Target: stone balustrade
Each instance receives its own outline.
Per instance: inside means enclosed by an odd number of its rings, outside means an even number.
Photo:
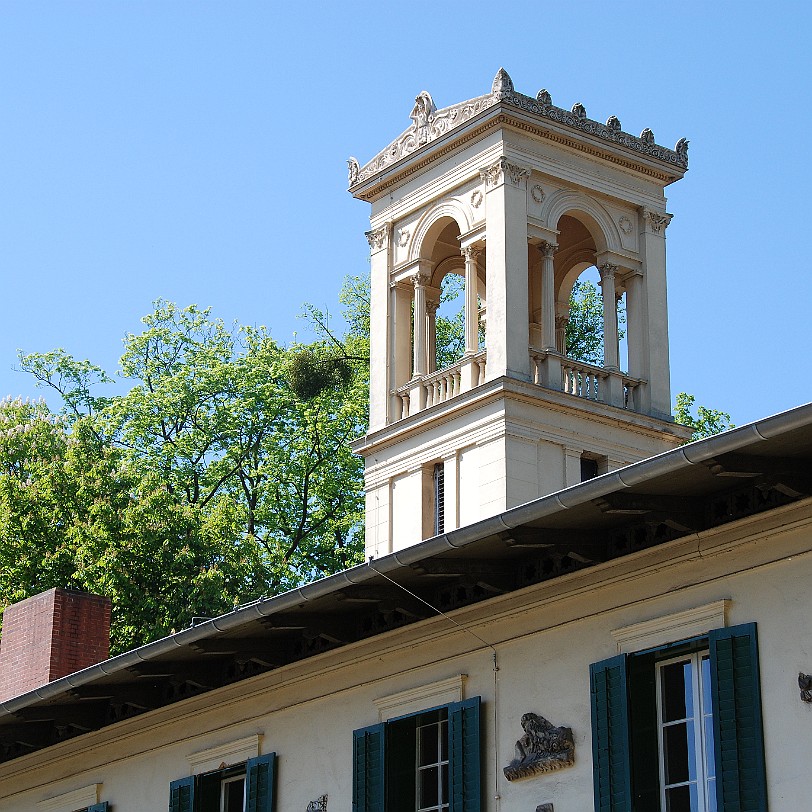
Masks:
[[[456,363],[435,372],[414,378],[393,393],[396,399],[396,408],[399,407],[400,413],[394,415],[395,420],[402,419],[430,407],[446,401],[485,382],[486,362],[486,352],[483,350],[471,356],[465,357]]]
[[[643,381],[623,373],[576,360],[555,352],[530,349],[532,382],[546,388],[559,389],[567,394],[628,409],[634,411],[640,411],[639,394]]]

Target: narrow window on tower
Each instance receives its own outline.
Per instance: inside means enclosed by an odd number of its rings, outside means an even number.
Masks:
[[[444,532],[444,467],[443,463],[437,463],[434,467],[433,480],[434,478],[434,534],[438,535]]]

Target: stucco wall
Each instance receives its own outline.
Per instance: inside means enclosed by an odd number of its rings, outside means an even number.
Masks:
[[[110,802],[112,812],[151,812],[166,809],[169,781],[190,774],[188,755],[253,734],[262,733],[261,750],[278,752],[278,811],[302,812],[313,799],[327,793],[329,810],[348,810],[351,805],[352,730],[379,721],[376,699],[464,674],[464,696],[481,695],[484,724],[484,810],[531,810],[543,802],[553,802],[557,811],[592,809],[589,664],[618,652],[612,630],[727,599],[727,624],[758,622],[770,812],[797,812],[808,807],[808,758],[805,747],[812,722],[812,707],[799,701],[797,672],[812,672],[812,633],[809,629],[809,584],[812,580],[812,500],[698,536],[693,536],[458,611],[454,619],[471,630],[462,630],[443,618],[432,619],[151,713],[0,766],[0,812],[39,812],[38,802],[89,784],[102,783],[101,798]],[[522,714],[531,710],[574,730],[577,763],[571,768],[514,783],[506,782],[500,770],[511,760]]]

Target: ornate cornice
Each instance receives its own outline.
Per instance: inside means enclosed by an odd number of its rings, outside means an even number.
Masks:
[[[688,168],[688,140],[680,139],[673,150],[657,145],[650,129],[645,129],[639,138],[621,130],[619,120],[613,115],[605,125],[588,118],[583,104],[577,103],[570,111],[554,106],[549,93],[541,90],[535,99],[516,92],[508,74],[501,67],[493,82],[491,93],[438,110],[428,92],[424,91],[417,96],[410,116],[413,123],[405,132],[361,168],[356,159],[350,158],[348,162],[350,187],[367,180],[423,146],[437,139],[496,104],[506,104],[547,119],[682,169]]]

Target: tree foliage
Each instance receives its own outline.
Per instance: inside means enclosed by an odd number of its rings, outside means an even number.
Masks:
[[[121,651],[189,624],[192,616],[212,616],[245,602],[351,566],[360,559],[362,548],[362,462],[349,451],[348,442],[365,431],[367,401],[366,369],[322,339],[309,345],[279,346],[263,328],[228,327],[206,310],[159,301],[140,332],[125,336],[119,374],[130,386],[123,395],[103,396],[96,391],[111,379],[104,371],[61,350],[21,356],[21,367],[62,396],[63,412],[53,415],[43,403],[5,402],[0,413],[4,433],[0,448],[0,530],[4,538],[0,598],[9,603],[53,586],[74,587],[109,595],[114,602],[113,651]]]
[[[674,413],[675,422],[693,428],[692,441],[711,436],[735,427],[728,413],[714,409],[710,409],[700,405],[696,409],[696,414],[692,413],[695,403],[695,396],[682,392],[677,395]]]

